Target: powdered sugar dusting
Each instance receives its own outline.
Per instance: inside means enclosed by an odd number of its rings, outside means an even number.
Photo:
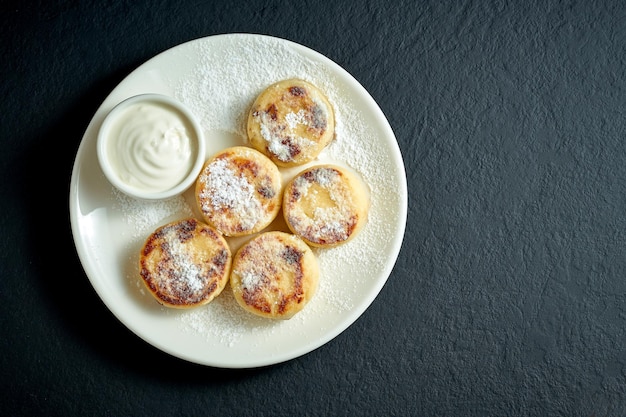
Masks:
[[[190,295],[196,295],[202,291],[204,287],[204,280],[201,274],[201,270],[194,262],[185,246],[178,238],[175,234],[175,230],[172,229],[167,237],[169,245],[169,253],[172,257],[171,265],[174,265],[178,268],[174,277],[176,278],[173,283],[173,286],[176,286],[176,293],[184,293]]]
[[[263,281],[263,275],[255,269],[247,270],[238,273],[241,275],[242,283],[243,288],[249,290],[253,290],[259,286]],[[237,271],[234,272],[237,273]]]
[[[297,113],[289,112],[285,117],[285,119],[288,125],[291,130],[295,129],[299,124],[304,125],[308,125],[308,123],[304,110],[300,109]]]
[[[294,145],[302,150],[311,147],[315,147],[317,143],[301,136],[296,135],[294,131],[299,124],[308,124],[303,109],[296,113],[288,113],[285,117],[288,129],[282,124],[275,122],[268,113],[262,112],[256,116],[259,122],[262,137],[268,142],[268,150],[280,160],[286,162],[293,159],[292,148]]]
[[[238,306],[229,287],[206,306],[182,312],[178,317],[183,331],[226,346],[236,346],[243,342],[260,345],[285,332],[292,336],[306,331],[305,323],[317,322],[316,317],[336,317],[350,312],[363,296],[362,287],[378,277],[388,255],[382,250],[394,237],[394,219],[388,215],[388,207],[397,207],[399,196],[394,191],[396,186],[389,158],[382,143],[367,128],[358,107],[339,86],[329,66],[308,58],[280,40],[267,37],[242,38],[232,37],[224,40],[228,47],[216,49],[203,42],[194,42],[192,52],[200,58],[193,70],[180,79],[172,81],[175,97],[189,107],[199,120],[205,132],[227,132],[245,141],[248,110],[258,94],[271,84],[289,78],[300,78],[315,85],[326,94],[334,109],[336,138],[319,156],[319,161],[343,164],[358,172],[369,187],[371,202],[367,224],[356,237],[345,245],[327,249],[314,249],[320,268],[320,278],[317,293],[303,311],[290,320],[277,322],[254,316]],[[183,199],[155,204],[131,201],[118,194],[118,205],[137,240],[142,240],[167,217],[188,215],[192,212]],[[300,123],[299,114],[294,114],[289,123]],[[253,285],[256,278],[250,277],[249,285]],[[224,195],[223,203],[229,202]]]
[[[350,234],[352,213],[355,205],[351,198],[349,191],[345,189],[339,174],[334,168],[321,167],[310,170],[296,178],[293,183],[294,192],[299,196],[300,201],[306,200],[310,192],[315,194],[317,190],[310,191],[312,182],[317,183],[328,192],[328,197],[335,204],[331,207],[318,206],[314,209],[312,217],[308,215],[300,204],[294,204],[286,212],[294,229],[305,235],[311,242],[341,242],[346,240]]]
[[[244,335],[255,334],[256,343],[262,343],[267,338],[271,338],[281,324],[246,313],[237,303],[229,285],[227,285],[220,295],[204,307],[182,312],[179,317],[183,332],[200,335],[207,341],[216,341],[225,346],[232,347],[239,343]]]
[[[122,221],[127,225],[126,229],[133,239],[145,240],[158,226],[178,217],[188,217],[193,215],[193,211],[182,196],[178,196],[167,200],[147,201],[149,200],[138,200],[129,196],[114,188],[112,189],[114,201],[112,208],[118,211],[122,214]]]
[[[312,77],[322,76],[329,80],[331,76],[328,69],[303,57],[295,51],[275,39],[269,38],[257,38],[251,41],[242,42],[234,38],[225,40],[231,46],[218,50],[205,47],[203,43],[197,43],[196,47],[200,62],[192,74],[180,81],[175,90],[176,97],[191,109],[207,131],[220,130],[236,133],[242,138],[246,138],[246,128],[247,112],[258,94],[269,85],[288,78],[299,78],[315,82]]]
[[[243,230],[250,230],[259,222],[263,213],[263,209],[261,204],[255,196],[255,189],[253,185],[249,183],[245,177],[241,175],[237,175],[229,166],[228,160],[223,158],[218,158],[210,163],[201,174],[200,179],[205,185],[200,195],[202,199],[203,204],[201,208],[204,213],[210,213],[224,209],[228,209],[237,219],[240,223]]]

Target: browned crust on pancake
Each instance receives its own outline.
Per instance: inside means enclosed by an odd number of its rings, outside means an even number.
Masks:
[[[301,165],[314,159],[330,142],[334,137],[335,122],[333,107],[319,88],[308,82],[298,79],[290,79],[278,82],[266,88],[257,98],[250,109],[247,128],[249,140],[253,147],[267,155],[273,162],[280,166],[290,166]]]
[[[283,200],[283,209],[285,220],[291,231],[302,238],[310,245],[322,247],[334,246],[348,242],[360,229],[366,220],[369,202],[365,199],[363,186],[353,174],[337,166],[327,165],[322,165],[309,168],[296,175],[285,188]],[[316,213],[308,213],[300,206],[307,197],[308,189],[314,185],[319,187],[329,194],[333,203],[337,206],[333,208],[315,207],[321,214],[326,208],[325,216],[320,216]]]
[[[303,309],[311,298],[316,290],[319,273],[316,259],[309,247],[297,237],[283,232],[268,232],[258,236],[242,246],[235,256],[231,278],[231,285],[237,302],[246,310],[260,316],[271,318],[287,319]]]
[[[226,149],[216,154],[206,162],[198,178],[196,185],[196,199],[198,207],[205,221],[227,236],[240,236],[258,232],[273,221],[281,208],[282,191],[281,177],[278,169],[269,158],[252,148],[239,146]]]
[[[139,263],[140,276],[146,287],[159,303],[173,308],[188,308],[208,303],[222,291],[228,280],[232,258],[230,250],[225,240],[215,229],[193,218],[187,218],[159,227],[147,238],[140,252]]]

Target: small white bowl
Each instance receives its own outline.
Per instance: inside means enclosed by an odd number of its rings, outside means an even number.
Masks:
[[[129,196],[144,200],[166,199],[182,194],[194,183],[205,161],[206,144],[202,128],[192,113],[183,104],[168,96],[150,93],[133,96],[117,104],[106,116],[99,130],[97,140],[97,157],[105,176],[112,185]],[[160,135],[164,128],[164,123],[170,117],[175,117],[177,127],[182,123],[186,135],[181,135],[180,127],[168,129],[159,143],[155,143],[156,130]],[[192,152],[183,160],[183,155],[177,155],[171,145],[187,147]],[[134,121],[140,120],[142,129],[129,125],[130,114],[141,114]],[[146,107],[152,108],[152,113],[147,112]],[[185,145],[180,145],[182,139]],[[176,159],[181,159],[180,164]]]

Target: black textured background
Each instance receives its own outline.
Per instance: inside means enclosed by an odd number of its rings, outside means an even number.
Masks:
[[[185,416],[215,415],[270,416],[302,415],[313,416],[626,416],[626,135],[626,3],[618,1],[267,1],[139,1],[79,1],[3,2],[1,6],[0,81],[0,414],[10,416]],[[76,255],[69,227],[68,190],[73,160],[86,126],[105,97],[128,73],[154,55],[190,39],[230,32],[252,32],[285,38],[315,49],[344,67],[374,96],[394,129],[405,160],[409,187],[409,215],[404,245],[390,279],[374,303],[356,323],[331,342],[303,357],[268,368],[232,371],[196,366],[166,355],[137,338],[114,318],[94,293]]]

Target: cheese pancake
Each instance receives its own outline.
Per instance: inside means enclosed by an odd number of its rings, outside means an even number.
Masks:
[[[314,295],[318,285],[319,271],[317,260],[311,249],[299,237],[284,232],[274,231],[260,234],[241,247],[235,255],[230,280],[230,284],[236,300],[243,309],[262,317],[277,319],[289,319],[302,310]]]
[[[277,166],[266,156],[254,149],[244,146],[236,146],[221,151],[207,161],[197,180],[195,194],[197,205],[205,221],[227,236],[238,236],[247,235],[260,231],[271,223],[276,217],[281,207],[282,191],[282,178]]]
[[[335,135],[335,121],[333,108],[329,101],[322,91],[311,83],[298,79],[287,79],[274,84],[266,88],[257,98],[250,109],[247,126],[248,140],[253,147],[268,156],[273,162],[282,167],[296,166],[314,160],[327,145],[331,142]]]
[[[369,209],[369,194],[363,181],[346,168],[332,165],[322,165],[309,168],[296,175],[285,187],[283,199],[283,212],[286,223],[291,231],[302,238],[308,244],[318,247],[333,247],[348,242],[358,233],[366,222]]]
[[[143,283],[161,305],[176,308],[189,308],[207,304],[220,294],[228,281],[232,259],[229,247],[223,236],[213,228],[193,218],[186,218],[157,228],[146,240],[141,250],[139,260],[139,270]]]

